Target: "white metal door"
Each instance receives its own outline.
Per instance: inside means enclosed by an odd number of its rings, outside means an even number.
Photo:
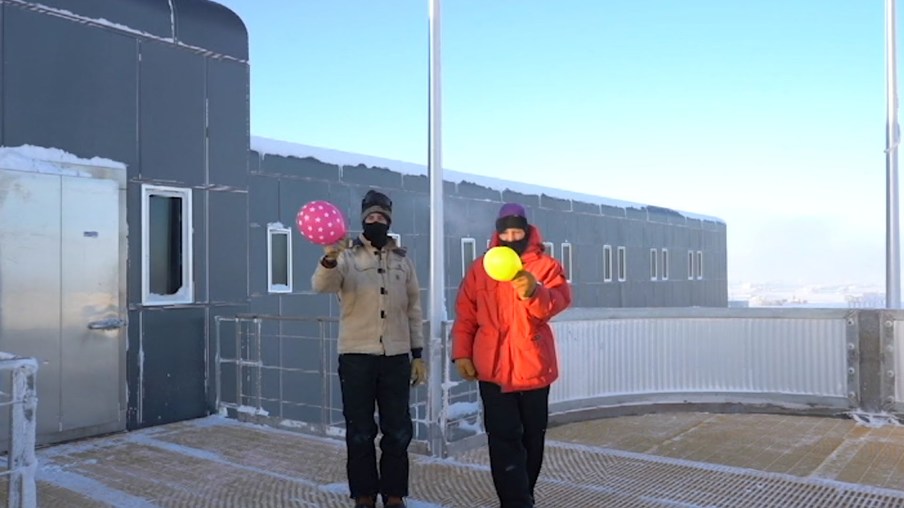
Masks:
[[[61,252],[61,431],[117,422],[120,417],[119,395],[125,387],[117,381],[120,369],[119,356],[124,323],[119,303],[119,199],[117,183],[110,180],[62,177]]]
[[[121,290],[121,192],[117,181],[62,171],[58,175],[0,168],[0,350],[38,358],[38,438],[40,442],[50,442],[124,428],[125,381],[124,376],[125,327]]]

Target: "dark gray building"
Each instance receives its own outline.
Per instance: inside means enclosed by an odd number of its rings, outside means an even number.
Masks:
[[[717,218],[467,174],[446,171],[444,193],[447,304],[451,316],[456,289],[468,264],[486,250],[498,209],[503,202],[516,201],[527,207],[530,221],[540,228],[549,252],[563,263],[572,283],[575,307],[646,307],[727,306],[726,225]],[[370,188],[380,189],[395,201],[392,229],[418,265],[420,281],[427,281],[429,238],[429,196],[427,168],[419,165],[260,138],[252,136],[250,161],[251,277],[252,301],[267,293],[267,240],[264,235],[267,224],[293,225],[298,208],[310,200],[323,199],[333,202],[345,213],[351,230],[359,229],[359,199]],[[320,255],[320,249],[294,233],[292,294],[308,293],[312,261]],[[311,304],[326,316],[332,311],[323,297],[311,294]]]
[[[213,318],[247,312],[283,315],[336,315],[331,297],[310,294],[309,277],[320,251],[294,232],[295,213],[307,200],[328,198],[344,211],[355,229],[360,196],[371,186],[387,191],[397,204],[392,228],[415,258],[422,282],[428,281],[428,183],[422,169],[332,163],[328,151],[319,160],[296,146],[286,156],[270,153],[266,139],[250,150],[248,37],[242,21],[228,9],[207,0],[0,0],[0,331],[0,350],[40,358],[38,439],[47,442],[204,416],[213,410]],[[484,250],[495,212],[503,201],[522,202],[572,276],[576,306],[725,306],[727,301],[725,224],[720,220],[643,205],[620,206],[605,200],[552,191],[532,193],[513,183],[482,183],[478,177],[454,177],[446,183],[447,302],[451,303],[465,264]]]

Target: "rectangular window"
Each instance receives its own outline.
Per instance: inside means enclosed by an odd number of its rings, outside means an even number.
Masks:
[[[650,249],[650,279],[654,281],[658,279],[658,259],[659,257],[657,249],[653,248],[654,249]]]
[[[268,241],[267,245],[268,253],[268,292],[273,293],[292,293],[292,257],[291,230],[281,224],[277,223],[268,225],[267,233]]]
[[[544,248],[545,253],[552,257],[555,257],[555,250],[554,243],[552,242],[543,242]]]
[[[704,268],[703,263],[703,251],[697,251],[697,266],[696,277],[699,281],[703,279],[703,272]]]
[[[395,233],[388,233],[388,236],[394,240],[397,248],[402,246],[401,237],[399,234]]]
[[[626,248],[623,246],[619,246],[617,250],[618,274],[618,279],[621,283],[626,280]]]
[[[192,190],[185,188],[145,185],[142,189],[142,302],[146,305],[182,304],[193,302],[192,240]]]
[[[486,242],[486,250],[489,250],[491,245],[491,239],[487,239]]]
[[[571,244],[566,242],[561,244],[561,260],[567,281],[570,282],[572,281],[572,248]]]
[[[688,250],[688,261],[687,265],[688,280],[694,280],[694,270],[695,260],[694,251]]]
[[[661,280],[669,280],[669,253],[668,249],[664,248],[661,251],[661,266],[660,264],[661,271],[660,275]]]
[[[470,266],[477,257],[476,248],[476,242],[474,238],[462,238],[461,241],[462,269],[462,276],[466,275]]]
[[[603,278],[604,282],[611,282],[613,277],[612,264],[612,247],[609,245],[603,245]]]

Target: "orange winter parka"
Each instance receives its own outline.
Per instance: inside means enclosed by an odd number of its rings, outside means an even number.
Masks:
[[[529,243],[521,258],[525,270],[533,274],[538,283],[533,295],[527,299],[521,299],[510,282],[500,282],[491,278],[485,271],[482,257],[475,259],[460,286],[456,303],[456,315],[452,330],[452,360],[469,357],[473,361],[479,380],[498,384],[504,392],[532,390],[548,386],[558,378],[558,367],[554,337],[548,321],[571,304],[571,291],[560,262],[544,252],[540,230],[531,225]],[[501,245],[498,236],[494,234],[491,246]]]

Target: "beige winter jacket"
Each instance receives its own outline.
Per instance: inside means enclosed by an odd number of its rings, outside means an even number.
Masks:
[[[408,354],[413,348],[423,348],[422,316],[419,287],[414,265],[403,249],[397,248],[393,239],[379,252],[362,236],[353,242],[352,246],[339,254],[336,268],[326,268],[319,261],[312,277],[313,291],[320,293],[338,293],[341,309],[338,344],[338,353],[358,353],[384,355]]]

